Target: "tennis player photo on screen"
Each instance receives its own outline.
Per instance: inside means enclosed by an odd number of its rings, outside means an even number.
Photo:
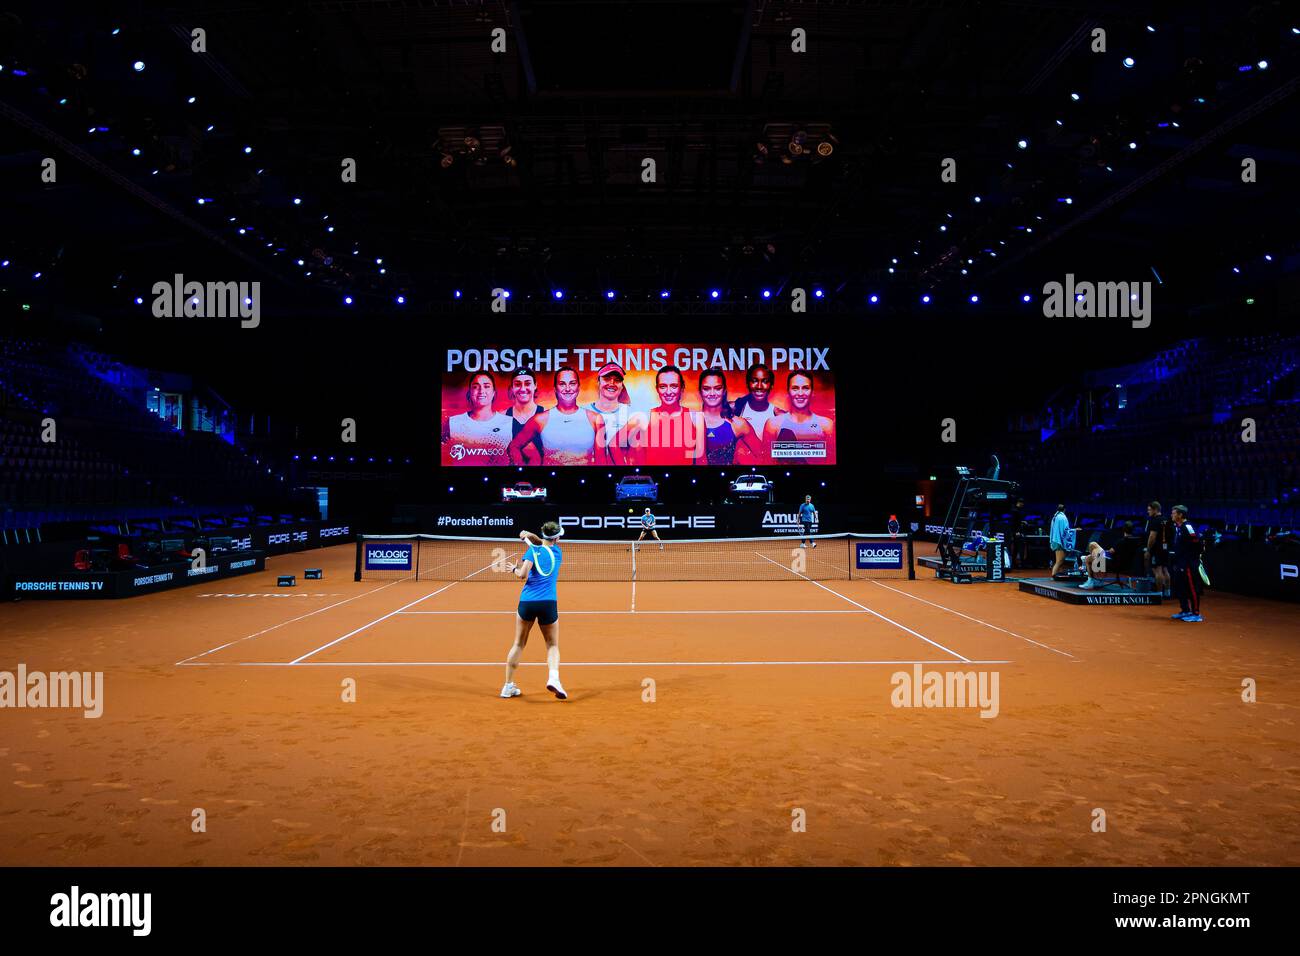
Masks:
[[[441,388],[443,465],[654,466],[799,464],[835,465],[835,384],[829,347],[783,345],[734,347],[664,344],[448,349]],[[504,449],[500,447],[501,420],[510,426]]]

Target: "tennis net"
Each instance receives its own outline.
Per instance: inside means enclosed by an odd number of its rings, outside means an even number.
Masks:
[[[559,539],[562,555],[561,581],[717,581],[842,580],[861,578],[915,578],[912,537],[847,533],[812,536],[815,547],[801,547],[799,538],[731,538],[630,541]],[[505,579],[511,565],[521,559],[527,547],[517,538],[506,539],[418,534],[414,535],[359,535],[356,544],[355,579],[404,579],[438,581],[488,581]]]

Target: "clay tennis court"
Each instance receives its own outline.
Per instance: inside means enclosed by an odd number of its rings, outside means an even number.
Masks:
[[[545,692],[544,645],[534,631],[520,673],[521,699],[497,698],[519,585],[505,582],[351,581],[351,546],[272,559],[265,573],[111,604],[23,601],[0,609],[8,667],[105,671],[105,713],[97,721],[68,710],[9,710],[0,754],[9,773],[0,814],[1,862],[25,865],[542,865],[1297,864],[1300,799],[1296,611],[1288,605],[1211,592],[1203,626],[1172,622],[1162,607],[1068,607],[998,585],[889,580],[682,583],[560,583],[563,666],[571,698],[561,703]],[[984,720],[975,709],[893,708],[890,675],[915,663],[929,670],[996,671],[1000,677],[1000,713]],[[1257,680],[1259,702],[1242,703],[1244,677]],[[276,589],[277,573],[299,573],[296,589]],[[1106,810],[1107,832],[1091,831],[1094,807]],[[193,809],[206,811],[207,832],[191,832]],[[344,678],[356,679],[356,702],[342,702]],[[324,567],[323,581],[302,581],[305,565]],[[791,830],[793,809],[806,812],[806,833]],[[491,829],[496,809],[505,810],[505,833]],[[644,702],[644,679],[654,679],[654,702]]]

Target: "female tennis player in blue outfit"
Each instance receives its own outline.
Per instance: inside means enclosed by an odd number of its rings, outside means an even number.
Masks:
[[[506,664],[506,681],[500,695],[503,699],[519,696],[522,692],[514,682],[513,677],[534,622],[538,623],[547,647],[549,678],[546,686],[560,701],[568,698],[559,678],[558,615],[556,582],[563,558],[558,542],[564,531],[557,522],[551,521],[543,525],[541,537],[525,530],[519,537],[529,545],[520,564],[506,566],[517,577],[526,580],[518,604],[514,643],[509,652]]]

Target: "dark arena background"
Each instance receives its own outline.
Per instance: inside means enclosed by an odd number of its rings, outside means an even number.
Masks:
[[[1300,13],[1293,4],[798,2],[7,3],[0,11],[0,760],[0,850],[6,930],[198,938],[297,911],[283,938],[337,937],[318,901],[342,896],[403,927],[433,894],[469,916],[605,912],[617,927],[666,909],[701,922],[734,896],[808,929],[850,906],[919,923],[938,909],[1024,939],[1036,923],[1104,937],[1167,927],[1234,940],[1280,915],[1281,873],[1300,862],[1297,766],[1300,474]],[[531,867],[548,867],[557,901],[537,904]]]

